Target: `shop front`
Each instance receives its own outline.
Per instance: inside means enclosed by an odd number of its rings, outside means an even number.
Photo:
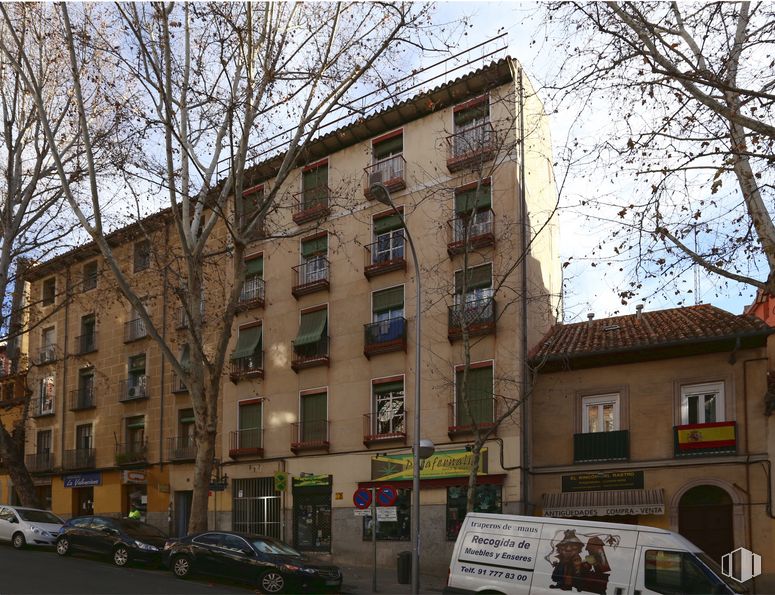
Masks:
[[[314,475],[310,474],[299,477],[294,477],[292,482],[293,502],[293,544],[299,551],[331,552],[332,536],[332,475]]]

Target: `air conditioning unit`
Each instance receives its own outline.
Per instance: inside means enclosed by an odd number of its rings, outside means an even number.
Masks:
[[[127,396],[131,399],[136,398],[141,398],[145,396],[145,387],[141,386],[134,386],[128,388]]]
[[[377,170],[370,172],[368,177],[369,185],[370,186],[376,183],[382,183],[384,179],[384,172],[381,170]]]

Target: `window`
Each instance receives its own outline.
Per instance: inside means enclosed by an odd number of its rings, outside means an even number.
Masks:
[[[371,345],[377,346],[405,340],[406,326],[404,316],[404,286],[394,287],[372,293],[372,323],[366,326],[366,343],[367,347]]]
[[[52,362],[56,360],[56,332],[55,327],[49,327],[42,329],[41,340],[42,346],[40,356],[40,363]]]
[[[54,277],[43,280],[42,291],[42,306],[49,306],[54,304],[56,299],[56,278]]]
[[[327,161],[317,165],[308,166],[302,173],[302,210],[308,210],[327,205],[328,199],[328,166]]]
[[[37,449],[36,451],[38,455],[48,454],[51,452],[52,440],[52,430],[45,430],[43,431],[38,431],[36,437],[36,445]]]
[[[395,382],[372,383],[373,403],[375,416],[374,421],[375,426],[373,430],[376,435],[401,434],[406,432],[405,421],[405,411],[404,384],[403,380]]]
[[[653,550],[645,550],[644,586],[650,591],[665,594],[699,594],[724,592],[717,580],[713,580],[696,555],[688,552]],[[744,592],[741,588],[728,581],[728,586],[733,587],[734,592]],[[710,562],[714,567],[717,564]]]
[[[681,387],[681,424],[701,424],[725,421],[724,398],[724,387],[722,382],[691,385],[685,385]]]
[[[327,423],[327,393],[322,393],[302,395],[300,406],[301,430],[300,437],[302,442],[323,442],[328,440]]]
[[[145,420],[143,415],[126,418],[126,441],[131,451],[136,452],[144,448],[145,438],[144,432],[145,430]]]
[[[54,414],[55,394],[55,377],[51,375],[41,379],[39,386],[39,400],[37,409],[34,413],[38,415],[50,415]]]
[[[83,266],[82,279],[82,291],[85,292],[97,288],[98,266],[97,261],[92,261]]]
[[[398,260],[403,260],[404,256],[404,231],[401,219],[397,214],[393,213],[386,216],[376,217],[373,222],[374,238],[372,257],[372,264],[388,262]]]
[[[468,427],[475,425],[489,424],[494,421],[493,369],[491,363],[482,365],[472,364],[467,373],[464,387],[464,369],[457,369],[456,376],[455,426]]]
[[[92,352],[96,350],[96,318],[94,314],[89,314],[81,317],[80,330],[80,336],[78,339],[78,349],[81,354]]]
[[[456,271],[455,276],[455,305],[474,304],[484,300],[489,300],[493,297],[492,278],[492,263],[466,269],[468,274],[464,276],[463,270]]]
[[[259,370],[263,367],[262,356],[262,324],[239,328],[237,343],[231,357],[232,362],[240,366],[240,372],[248,372],[254,370]]]
[[[455,191],[455,200],[454,241],[459,242],[464,240],[492,233],[493,225],[493,213],[491,209],[491,189],[489,179],[474,187],[465,186]]]
[[[327,246],[327,235],[324,234],[319,236],[303,240],[301,244],[301,256],[302,262],[299,271],[299,285],[305,285],[327,280],[328,275]]]
[[[82,409],[94,406],[94,368],[92,367],[79,370],[78,387],[77,400],[75,404],[75,409]]]
[[[239,448],[262,448],[261,436],[262,426],[262,402],[251,401],[240,403],[238,412],[239,418]]]
[[[240,297],[240,302],[250,302],[264,299],[263,264],[263,254],[246,258],[246,264],[245,279]]]
[[[582,397],[582,433],[610,432],[620,430],[620,420],[619,411],[620,395],[617,393],[603,395]]]
[[[147,240],[142,240],[134,244],[133,259],[133,269],[135,273],[148,269],[150,265],[150,242]]]
[[[145,353],[129,357],[128,368],[128,397],[141,397],[145,396],[145,392],[147,380],[146,371],[146,357]]]
[[[404,172],[404,160],[402,156],[403,150],[403,135],[400,131],[398,133],[374,142],[372,148],[372,166],[369,171],[369,183],[384,183],[403,178]]]
[[[379,541],[405,541],[410,539],[410,528],[411,520],[410,501],[411,489],[397,488],[398,496],[396,503],[397,513],[397,521],[378,521],[377,526],[376,539]],[[370,541],[372,538],[372,519],[369,517],[363,517],[363,541]]]
[[[491,143],[492,130],[490,124],[490,113],[489,98],[484,96],[455,108],[453,116],[455,141],[454,146],[454,152],[456,156],[483,150]]]
[[[327,355],[328,351],[327,344],[327,307],[309,312],[302,312],[301,316],[299,332],[293,344],[295,354],[300,357],[305,358],[312,358]]]
[[[260,184],[244,189],[243,192],[243,206],[244,216],[246,223],[261,207],[264,200],[264,184]]]
[[[195,423],[194,410],[190,408],[181,410],[178,413],[178,433],[180,442],[179,447],[187,447],[195,445]]]
[[[447,540],[452,541],[456,540],[466,514],[468,486],[449,486],[447,490],[446,517],[446,530]],[[502,513],[502,485],[477,485],[474,500],[474,512],[494,513],[498,514]]]
[[[76,450],[88,450],[92,448],[92,424],[76,425]]]

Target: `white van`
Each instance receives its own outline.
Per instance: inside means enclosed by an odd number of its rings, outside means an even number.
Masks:
[[[560,591],[595,593],[602,595],[691,594],[718,594],[747,593],[743,585],[723,575],[718,564],[685,538],[667,530],[643,526],[539,517],[476,513],[469,513],[463,522],[453,552],[445,593],[546,594],[558,595]]]

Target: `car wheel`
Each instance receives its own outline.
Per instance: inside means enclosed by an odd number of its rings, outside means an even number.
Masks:
[[[56,550],[57,554],[61,556],[67,556],[70,552],[70,545],[68,537],[60,537],[56,542]]]
[[[114,549],[113,554],[113,561],[115,565],[119,567],[123,567],[127,565],[130,557],[128,547],[120,545]]]
[[[259,582],[259,589],[264,593],[274,594],[283,592],[285,585],[285,581],[282,574],[275,570],[270,570],[261,575]]]
[[[26,544],[26,540],[23,534],[18,532],[13,535],[12,540],[12,544],[15,549],[20,549],[24,548]]]
[[[185,555],[178,555],[173,558],[171,568],[176,577],[180,578],[184,578],[188,577],[191,572],[191,561],[189,557]]]

